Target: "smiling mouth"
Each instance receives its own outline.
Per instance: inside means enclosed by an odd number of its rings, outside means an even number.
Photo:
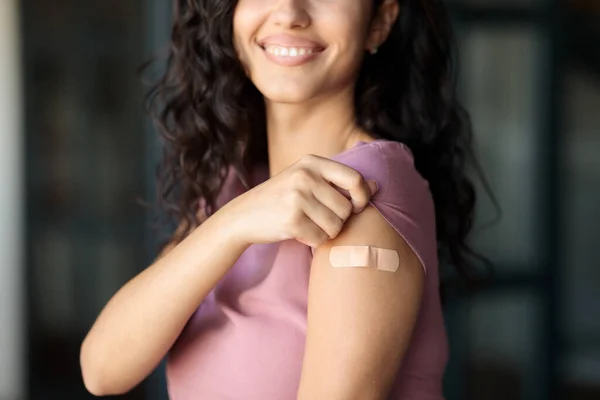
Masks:
[[[280,57],[301,57],[310,56],[321,52],[325,49],[321,48],[297,47],[275,45],[268,44],[261,46],[263,50],[272,55]]]

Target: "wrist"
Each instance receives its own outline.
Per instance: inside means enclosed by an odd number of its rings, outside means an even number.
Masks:
[[[215,212],[205,223],[210,221],[213,225],[213,229],[219,236],[222,242],[225,243],[235,251],[237,250],[243,252],[252,244],[245,231],[242,216],[236,212],[234,207],[229,203]]]

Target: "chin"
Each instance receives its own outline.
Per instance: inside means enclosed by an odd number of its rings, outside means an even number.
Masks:
[[[305,102],[317,96],[318,94],[306,87],[291,87],[291,85],[274,85],[273,84],[266,86],[256,86],[263,95],[266,100],[276,103],[296,104]]]
[[[308,101],[312,97],[308,96],[304,96],[296,94],[282,93],[271,95],[263,95],[266,100],[272,103],[289,104],[300,104]]]

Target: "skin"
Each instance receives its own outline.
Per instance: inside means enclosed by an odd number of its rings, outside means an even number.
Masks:
[[[302,400],[316,399],[355,400],[386,399],[409,343],[417,315],[423,288],[424,272],[416,256],[404,241],[373,207],[368,207],[361,213],[350,218],[341,234],[318,248],[313,258],[309,285],[307,338],[300,385],[297,399]],[[354,245],[358,244],[397,250],[402,264],[396,273],[362,268],[331,268],[328,258],[330,248],[339,245]]]
[[[303,154],[316,154],[327,157],[352,147],[358,140],[369,140],[368,135],[354,126],[353,94],[355,81],[365,52],[381,45],[386,38],[399,12],[397,1],[386,1],[371,19],[371,1],[319,0],[292,1],[264,0],[240,0],[234,20],[235,45],[250,78],[265,97],[267,112],[270,174],[276,174]],[[318,247],[313,260],[310,277],[307,339],[298,399],[368,400],[386,398],[409,342],[417,315],[423,288],[424,274],[421,264],[406,243],[374,208],[369,207],[361,213],[350,217],[340,234]],[[332,246],[358,244],[397,250],[403,263],[397,274],[367,269],[332,269],[327,258]],[[263,38],[280,33],[295,35],[323,44],[326,50],[313,62],[297,67],[279,66],[269,61],[258,44]]]
[[[371,0],[239,0],[234,19],[235,45],[251,79],[264,95],[267,107],[269,157],[271,178],[225,205],[179,244],[169,246],[154,263],[120,289],[103,309],[81,346],[80,359],[84,384],[95,395],[125,394],[148,376],[165,356],[198,306],[251,244],[294,239],[317,248],[311,268],[307,341],[298,399],[361,400],[385,398],[408,344],[417,313],[423,285],[423,269],[407,245],[367,202],[377,188],[354,170],[327,158],[355,145],[358,140],[370,140],[370,136],[354,127],[352,93],[357,72],[365,52],[382,44],[399,12],[395,0],[386,0],[377,14],[371,18]],[[268,64],[255,39],[279,33],[310,37],[326,45],[326,52],[313,63],[299,67],[284,67]],[[330,246],[363,244],[398,250],[402,263],[399,272],[393,274],[369,269],[332,269],[327,260]],[[341,195],[330,183],[349,191],[350,198]],[[217,252],[196,250],[219,248]]]
[[[89,392],[97,396],[124,394],[136,386],[152,372],[166,355],[197,308],[247,248],[254,243],[272,243],[287,239],[294,239],[316,247],[337,236],[350,215],[365,208],[375,189],[355,171],[334,161],[315,156],[306,156],[279,174],[231,201],[207,219],[180,243],[166,248],[157,261],[127,283],[112,297],[100,314],[84,340],[80,352],[80,361],[84,383]],[[351,199],[345,197],[327,182],[349,191]],[[198,249],[220,249],[217,251],[198,251]]]
[[[372,20],[372,0],[239,0],[234,17],[234,32],[236,48],[250,78],[265,97],[267,113],[269,162],[271,175],[275,175],[305,154],[312,154],[328,157],[350,148],[359,140],[370,141],[369,135],[354,125],[355,113],[353,99],[355,83],[366,50],[377,48],[385,41],[398,12],[397,2],[386,0],[377,16]],[[285,34],[318,42],[326,47],[325,51],[313,62],[297,67],[282,67],[267,60],[257,42],[276,34]]]

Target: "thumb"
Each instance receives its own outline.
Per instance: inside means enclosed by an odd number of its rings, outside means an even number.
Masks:
[[[371,191],[371,196],[373,196],[378,190],[378,186],[377,182],[373,180],[369,180],[367,183]]]

